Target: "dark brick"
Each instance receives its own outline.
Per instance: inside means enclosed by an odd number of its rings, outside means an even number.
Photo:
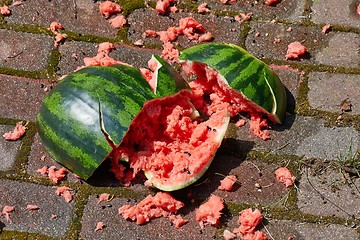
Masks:
[[[21,70],[41,70],[45,68],[49,59],[50,51],[52,50],[53,42],[52,38],[47,36],[41,35],[37,35],[29,33],[18,32],[2,29],[0,29],[0,67],[14,68]],[[22,41],[18,41],[19,38]]]
[[[270,140],[264,141],[257,137],[249,130],[248,124],[240,128],[232,127],[229,132],[229,137],[238,139],[236,140],[243,144],[240,148],[252,149],[258,151],[269,151],[275,154],[296,154],[297,146],[302,142],[304,138],[310,137],[320,129],[321,123],[315,119],[308,117],[304,117],[292,115],[288,115],[285,119],[284,125],[277,125],[272,127],[272,130],[270,130]]]
[[[246,161],[235,155],[228,155],[230,152],[225,149],[220,149],[211,166],[203,178],[193,185],[190,189],[195,200],[203,200],[214,194],[224,198],[225,202],[230,203],[265,204],[272,203],[282,197],[287,191],[284,185],[277,181],[274,173],[277,167],[276,166],[256,161]],[[224,191],[216,189],[220,186],[220,182],[227,175],[237,175],[237,182],[234,186],[233,191]],[[257,184],[261,187],[258,187],[254,184]],[[239,141],[237,144],[242,144]],[[232,142],[233,145],[237,143]]]
[[[359,67],[360,59],[360,55],[358,51],[360,44],[360,40],[358,34],[352,33],[329,33],[330,38],[327,46],[320,51],[315,54],[315,58],[316,62],[321,64],[335,66],[341,66],[350,68],[354,68]]]
[[[15,207],[14,211],[10,213],[11,222],[6,221],[4,216],[0,217],[4,226],[4,230],[18,231],[42,234],[51,237],[59,237],[64,236],[69,229],[72,219],[73,203],[66,203],[63,197],[55,195],[55,189],[47,186],[43,186],[36,184],[6,180],[0,180],[0,190],[2,194],[0,201],[1,210],[6,205],[11,205]],[[26,209],[28,204],[33,204],[39,206],[39,210],[30,211]],[[51,217],[52,214],[56,214],[58,218],[52,219]]]
[[[97,204],[97,199],[95,196],[91,196],[84,210],[84,214],[82,220],[82,227],[80,235],[83,239],[139,239],[143,240],[158,239],[172,239],[176,240],[183,239],[210,239],[215,234],[216,228],[207,225],[202,231],[195,218],[195,213],[193,207],[191,210],[186,209],[180,212],[185,219],[189,220],[188,224],[183,225],[180,229],[176,229],[167,218],[163,218],[153,219],[148,223],[140,226],[133,222],[126,220],[118,214],[118,208],[125,204],[134,205],[134,201],[127,202],[127,199],[121,198],[116,198],[108,202],[112,205],[111,209],[107,207],[103,208]],[[103,230],[96,232],[94,231],[97,222],[101,221],[107,226]]]
[[[236,22],[232,22],[230,18],[211,16],[211,17],[199,14],[192,14],[180,13],[170,14],[170,17],[160,15],[156,12],[149,9],[140,9],[134,11],[128,18],[128,22],[130,26],[128,33],[128,37],[130,41],[135,42],[136,40],[143,39],[145,43],[152,44],[161,44],[159,38],[143,38],[143,33],[149,29],[157,31],[166,31],[170,27],[179,26],[179,18],[191,16],[201,24],[202,24],[206,31],[211,32],[214,37],[214,41],[218,42],[237,43],[241,40],[240,38],[241,28],[240,24]],[[179,36],[176,42],[177,42],[184,47],[188,47],[197,44],[197,41],[189,41],[187,37],[183,36]],[[141,21],[138,19],[144,19]]]
[[[287,60],[291,61],[316,64],[315,56],[318,51],[319,53],[330,38],[330,34],[326,35],[321,32],[321,28],[311,27],[307,27],[300,25],[276,23],[274,22],[263,22],[255,21],[250,24],[251,29],[246,39],[245,45],[249,52],[260,58],[271,58],[281,60],[286,60],[285,56],[287,52],[288,46],[291,42],[298,41],[302,43],[307,49],[307,54],[299,59],[297,60]],[[280,38],[280,42],[274,42],[276,38]],[[288,30],[291,26],[291,31]],[[260,35],[256,36],[258,32]]]
[[[74,71],[79,67],[84,65],[83,59],[86,57],[96,57],[98,44],[81,42],[66,42],[60,46],[61,60],[59,64],[59,69],[58,73],[62,75],[68,74]],[[118,61],[125,62],[137,68],[142,67],[147,67],[147,63],[150,59],[152,54],[157,53],[155,54],[161,55],[160,51],[156,50],[149,49],[137,47],[133,47],[123,44],[114,44],[116,48],[108,55]]]
[[[81,42],[69,41],[65,41],[64,44],[60,45],[59,50],[59,51],[61,55],[61,59],[58,66],[58,74],[63,75],[69,74],[73,72],[79,67],[83,66],[84,64],[83,59],[86,57],[92,57],[96,56],[97,52],[97,48],[98,44],[92,43]]]
[[[354,178],[353,183],[347,182],[349,183],[344,182],[344,176],[338,171],[332,170],[328,170],[323,167],[323,171],[318,170],[315,168],[304,169],[304,174],[299,183],[298,202],[298,207],[302,212],[319,216],[336,216],[346,218],[348,219],[359,218],[360,214],[360,208],[358,194],[359,194],[360,180]]]
[[[346,152],[351,145],[353,153],[359,145],[359,141],[360,141],[358,132],[353,127],[324,127],[323,121],[308,117],[301,117],[299,116],[294,119],[293,115],[286,117],[284,125],[274,126],[270,136],[270,140],[264,141],[255,136],[249,129],[247,124],[239,129],[233,126],[229,132],[229,137],[235,138],[242,143],[242,147],[252,149],[258,151],[269,151],[275,154],[291,154],[300,157],[327,159],[336,160],[341,152]]]
[[[326,127],[320,126],[319,130],[312,133],[312,135],[307,137],[303,139],[301,143],[297,146],[296,155],[301,156],[308,158],[317,158],[331,160],[339,160],[340,154],[355,154],[356,150],[360,147],[360,136],[357,130],[351,127]]]
[[[214,11],[228,12],[239,13],[253,13],[253,17],[260,18],[285,19],[298,20],[302,20],[302,14],[304,10],[305,5],[303,1],[280,1],[280,3],[275,6],[269,6],[263,3],[265,1],[242,1],[230,2],[226,4],[222,4],[220,0],[205,0],[201,2],[207,2],[207,7]]]
[[[349,227],[344,226],[335,224],[322,224],[314,223],[294,222],[286,220],[265,219],[266,232],[263,228],[262,231],[268,235],[268,239],[289,239],[289,237],[294,237],[291,239],[298,240],[305,240],[310,239],[325,240],[334,239],[345,240],[349,239],[353,240],[357,239],[357,235],[355,230]]]
[[[298,239],[310,239],[327,240],[331,239],[342,240],[354,240],[358,239],[358,237],[355,229],[354,229],[340,225],[334,224],[323,224],[301,223],[297,223],[296,228],[299,233],[301,237]]]
[[[15,162],[17,153],[21,146],[21,140],[15,141],[8,141],[3,138],[2,135],[7,132],[13,131],[14,127],[15,126],[9,125],[0,125],[0,160],[1,158],[0,171],[12,170],[11,169]]]
[[[40,138],[38,134],[36,134],[34,138],[34,139],[28,159],[27,166],[27,173],[34,176],[38,177],[42,176],[38,173],[36,173],[36,170],[46,166],[50,167],[51,166],[55,166],[57,170],[58,168],[59,170],[63,166],[53,160],[42,144]],[[79,180],[74,174],[69,171],[66,175],[66,178],[63,180],[68,180],[72,182],[79,182]],[[45,175],[44,178],[48,178]]]
[[[60,22],[65,30],[72,31],[84,34],[90,34],[112,38],[116,37],[117,29],[112,28],[106,19],[100,14],[99,7],[99,2],[95,3],[89,0],[64,1],[58,0],[51,1],[45,0],[37,0],[35,1],[29,1],[15,8],[14,7],[10,16],[5,18],[8,23],[13,24],[42,25],[40,26],[49,27],[52,21]]]
[[[0,114],[2,117],[22,119],[35,120],[36,116],[41,105],[42,101],[46,94],[44,90],[45,85],[42,85],[41,81],[5,75],[0,75],[0,88],[2,93],[0,96]]]
[[[312,9],[311,18],[312,21],[319,24],[332,24],[348,26],[352,27],[359,28],[360,24],[360,18],[356,11],[358,3],[357,1],[349,0],[328,0],[326,1],[314,1],[311,8]]]
[[[309,76],[308,84],[309,88],[308,97],[310,106],[316,109],[337,113],[341,114],[341,105],[342,101],[346,100],[350,101],[352,105],[349,114],[360,114],[360,85],[358,81],[360,75],[348,74],[336,74],[324,72],[312,72]]]

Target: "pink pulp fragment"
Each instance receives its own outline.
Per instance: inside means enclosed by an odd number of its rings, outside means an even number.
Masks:
[[[0,13],[5,16],[6,16],[11,14],[11,12],[8,6],[4,5],[6,6],[1,6],[0,9]]]
[[[103,194],[100,194],[97,204],[101,204],[100,203],[105,201],[109,201],[110,194],[106,193],[101,193]]]
[[[278,168],[275,172],[277,180],[284,184],[287,188],[291,186],[295,183],[296,179],[286,167],[280,167],[282,168]]]
[[[105,224],[102,222],[97,222],[96,226],[94,231],[96,232],[101,230],[105,228]]]
[[[223,201],[221,197],[212,194],[208,201],[202,204],[196,211],[196,220],[198,221],[201,228],[204,228],[205,225],[209,225],[216,226],[219,224],[220,218],[222,213],[220,212],[223,210],[224,206]]]
[[[18,122],[15,127],[13,131],[11,132],[4,133],[3,136],[4,139],[10,141],[15,141],[21,138],[25,133],[27,128],[27,124],[23,125],[23,123],[22,122]]]
[[[237,179],[235,175],[229,175],[224,178],[224,179],[220,181],[221,185],[218,188],[219,190],[230,191],[233,189],[233,185],[235,184]]]
[[[149,195],[138,204],[134,206],[127,205],[123,205],[123,206],[119,208],[119,214],[123,216],[125,219],[129,219],[136,222],[139,225],[144,224],[154,218],[165,217],[169,217],[171,213],[175,213],[184,206],[184,204],[172,197],[169,193],[163,192],[158,192],[155,196]],[[173,219],[173,217],[170,218]]]
[[[110,1],[104,1],[106,2],[101,2],[99,6],[100,13],[106,17],[104,18],[109,18],[111,15],[119,13],[122,11],[122,7],[120,5]]]
[[[285,59],[297,59],[299,58],[305,54],[307,50],[305,46],[304,46],[299,42],[295,41],[297,42],[293,42],[288,45],[288,49],[285,57],[287,58]]]

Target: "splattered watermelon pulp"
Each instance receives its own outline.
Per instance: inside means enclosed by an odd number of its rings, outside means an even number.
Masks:
[[[138,172],[143,171],[148,180],[147,183],[160,189],[166,191],[174,191],[185,187],[193,183],[201,177],[209,167],[216,152],[219,147],[227,129],[230,118],[226,106],[224,106],[216,112],[210,115],[206,121],[200,118],[198,113],[191,102],[192,94],[188,90],[184,90],[178,94],[162,99],[154,100],[145,105],[143,109],[132,123],[127,134],[124,138],[122,144],[114,151],[111,171],[113,171],[117,177],[123,180],[129,180],[129,175],[123,172],[124,168],[119,160],[127,160],[132,170],[130,178],[134,177]]]

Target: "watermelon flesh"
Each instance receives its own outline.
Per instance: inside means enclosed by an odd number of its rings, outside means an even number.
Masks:
[[[112,164],[111,171],[123,181],[127,181],[136,176],[139,172],[143,171],[148,179],[146,183],[164,191],[174,191],[185,187],[191,184],[197,180],[203,175],[210,165],[217,149],[219,148],[229,123],[229,117],[227,103],[222,106],[218,106],[218,110],[205,119],[200,118],[192,103],[193,94],[187,90],[183,90],[176,94],[171,96],[153,100],[145,104],[142,110],[133,121],[127,133],[119,147],[114,150],[112,154]],[[124,174],[121,160],[128,160],[129,165],[132,170],[131,177],[128,172]]]
[[[246,97],[240,92],[230,87],[221,75],[214,69],[202,63],[185,61],[187,62],[182,62],[183,70],[190,78],[189,86],[191,87],[194,95],[194,106],[201,112],[208,116],[218,111],[219,107],[221,108],[226,102],[227,104],[231,119],[232,118],[244,116],[249,118],[250,129],[254,132],[254,134],[264,140],[270,139],[268,128],[267,118],[275,123],[276,121],[271,114],[266,114],[265,110]]]

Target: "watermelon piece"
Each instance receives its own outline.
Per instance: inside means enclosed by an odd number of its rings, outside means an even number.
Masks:
[[[148,84],[137,69],[122,65],[115,65],[111,67],[87,67],[67,76],[56,85],[52,91],[44,100],[37,117],[39,135],[45,147],[54,159],[84,179],[87,180],[114,148],[121,142],[134,118],[140,111],[145,102],[156,97],[148,86]]]
[[[190,185],[203,175],[209,166],[225,134],[229,121],[229,115],[226,107],[205,119],[202,119],[192,103],[192,93],[186,88],[190,88],[180,75],[167,62],[154,55],[157,64],[155,73],[157,82],[153,91],[138,69],[123,65],[115,65],[108,67],[95,66],[84,68],[66,77],[54,87],[52,91],[45,99],[37,118],[39,135],[45,147],[54,159],[84,179],[87,180],[106,158],[112,159],[112,170],[121,180],[122,172],[121,161],[128,161],[133,172],[132,179],[138,172],[144,172],[149,184],[166,191],[173,191]]]
[[[229,102],[231,106],[230,110],[232,118],[235,114],[247,112],[254,119],[261,119],[263,116],[275,123],[281,124],[285,115],[286,109],[286,93],[285,88],[275,73],[266,64],[250,54],[245,50],[238,46],[231,44],[209,43],[194,46],[184,50],[179,57],[179,61],[182,63],[184,71],[191,77],[190,81],[194,81],[190,85],[193,91],[202,93],[201,98],[208,96],[212,102],[212,107],[203,103],[198,104],[203,105],[209,110],[216,107],[217,102]]]

